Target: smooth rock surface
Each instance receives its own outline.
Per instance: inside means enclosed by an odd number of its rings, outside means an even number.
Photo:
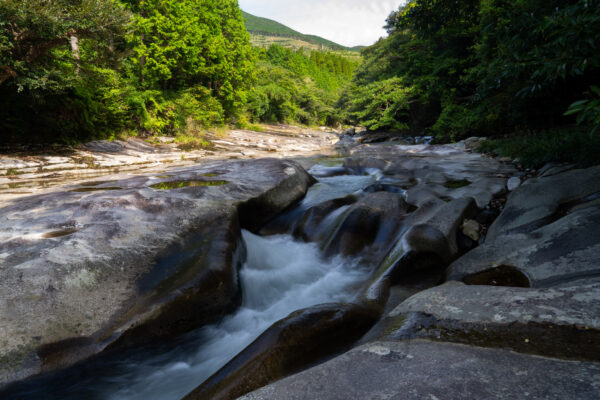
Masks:
[[[517,233],[492,239],[488,238],[484,244],[471,251],[450,265],[448,272],[448,280],[464,280],[475,274],[481,274],[502,266],[514,267],[527,277],[532,287],[550,287],[573,280],[600,275],[600,205],[591,204],[575,210],[554,222],[527,233]],[[502,213],[499,218],[506,220]],[[492,284],[487,281],[480,284]],[[512,225],[510,221],[506,223]]]
[[[0,210],[0,384],[68,365],[108,348],[143,342],[183,332],[215,320],[235,307],[239,298],[236,269],[243,260],[238,209],[242,210],[241,223],[248,229],[255,229],[304,195],[312,180],[303,169],[293,162],[266,159],[254,161],[215,162],[196,167],[173,171],[161,176],[142,176],[126,179],[116,176],[102,182],[91,182],[20,199]]]
[[[23,149],[12,149],[8,154],[3,154],[2,143],[0,143],[0,208],[7,201],[43,192],[49,188],[129,171],[131,176],[144,172],[162,174],[167,170],[184,166],[191,166],[201,162],[238,158],[243,159],[308,157],[312,155],[336,154],[335,145],[338,141],[338,134],[330,130],[320,131],[287,125],[263,125],[264,132],[237,130],[216,134],[207,133],[203,139],[209,143],[208,148],[190,148],[184,144],[175,143],[173,137],[153,137],[150,142],[137,138],[110,141],[106,140],[87,143],[74,148],[70,147]]]
[[[505,209],[488,231],[488,239],[492,240],[500,236],[515,233],[524,233],[531,232],[538,228],[554,221],[580,203],[584,203],[600,198],[600,166],[590,168],[574,170],[548,177],[536,178],[528,180],[526,185],[522,185],[509,196]]]
[[[504,347],[523,352],[558,357],[586,359],[600,362],[600,278],[592,281],[578,281],[568,286],[550,289],[532,289],[509,287],[469,286],[454,281],[422,292],[409,298],[387,315],[382,323],[380,336],[381,340],[416,338],[425,338],[490,347]]]
[[[322,358],[345,350],[374,324],[379,315],[370,310],[351,304],[339,304],[333,303],[320,305],[294,312],[284,319],[274,324],[242,352],[185,398],[187,400],[230,400],[298,371],[318,361]]]
[[[409,213],[409,206],[400,195],[386,192],[376,192],[367,195],[349,207],[345,213],[332,238],[323,238],[327,241],[323,244],[325,253],[330,255],[339,254],[346,256],[356,255],[368,247],[370,252],[379,253],[386,250],[397,231],[402,228],[402,221]]]
[[[328,362],[277,382],[244,396],[239,400],[344,400],[351,399],[372,400],[395,399],[412,400],[517,399],[560,400],[569,399],[594,400],[600,397],[600,363],[569,361],[519,354],[504,350],[464,346],[459,344],[437,343],[419,340],[397,342],[384,341],[370,343],[354,349]]]
[[[407,202],[418,207],[435,197],[445,201],[470,197],[474,198],[480,208],[484,207],[496,196],[503,194],[506,190],[506,180],[517,171],[515,167],[481,155],[466,152],[457,145],[440,145],[436,146],[422,145],[409,146],[382,144],[381,145],[359,146],[351,150],[351,157],[345,160],[344,165],[359,174],[369,168],[379,168],[386,178],[381,182],[405,189]]]

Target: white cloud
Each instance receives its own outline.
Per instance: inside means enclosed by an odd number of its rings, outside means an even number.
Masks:
[[[404,1],[400,0],[239,0],[240,7],[251,14],[272,19],[305,34],[314,34],[347,46],[364,45],[370,45],[386,34],[383,28],[386,19],[391,12],[398,9]]]

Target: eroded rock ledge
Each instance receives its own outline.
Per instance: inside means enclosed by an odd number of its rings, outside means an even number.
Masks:
[[[314,180],[294,162],[268,159],[254,161],[215,162],[196,167],[171,171],[166,175],[148,175],[125,179],[118,176],[20,199],[0,210],[0,371],[0,385],[42,372],[64,367],[103,351],[175,335],[216,320],[237,306],[240,295],[237,280],[237,269],[245,257],[240,235],[240,209],[243,228],[253,230],[303,196]]]
[[[600,166],[583,170],[560,171],[550,176],[540,172],[537,178],[528,180],[509,195],[506,206],[478,247],[455,260],[447,271],[444,284],[419,293],[391,307],[389,299],[383,317],[361,340],[362,345],[323,364],[274,383],[240,398],[244,400],[289,399],[393,398],[414,399],[515,398],[560,399],[568,398],[597,399],[600,395],[600,232]],[[390,164],[374,158],[369,163],[389,170]],[[392,280],[390,291],[401,285],[404,278]],[[409,195],[407,201],[418,199]]]

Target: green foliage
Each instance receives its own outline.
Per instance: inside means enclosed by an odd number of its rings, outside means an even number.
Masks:
[[[20,92],[28,90],[40,92],[44,91],[57,92],[71,89],[76,83],[77,77],[74,71],[78,69],[85,73],[89,67],[109,63],[108,57],[116,58],[114,37],[123,35],[129,15],[117,1],[109,0],[81,0],[77,1],[65,0],[48,1],[42,0],[1,0],[0,5],[0,85]],[[80,40],[81,52],[77,55],[71,53],[70,41],[72,37]]]
[[[525,135],[520,134],[502,139],[486,141],[481,147],[480,151],[490,152],[503,157],[510,157],[518,160],[524,166],[528,168],[538,168],[549,162],[563,162],[576,163],[583,166],[600,164],[600,135],[590,136],[586,128],[577,128],[563,128],[532,133]]]
[[[387,26],[389,37],[362,51],[364,62],[356,72],[353,84],[363,89],[346,92],[342,103],[347,107],[358,102],[363,108],[362,114],[350,111],[347,119],[357,118],[356,123],[368,123],[379,118],[381,99],[372,95],[372,104],[364,103],[366,87],[378,83],[383,86],[388,79],[399,78],[406,89],[410,89],[411,100],[406,111],[406,98],[399,96],[399,108],[408,112],[409,118],[405,121],[412,132],[420,132],[424,129],[440,138],[457,139],[472,135],[503,134],[521,129],[542,130],[575,122],[574,114],[582,124],[598,125],[598,110],[597,95],[589,93],[586,100],[585,92],[600,85],[600,60],[597,49],[600,39],[600,4],[595,0],[472,0],[457,2],[453,0],[412,0],[388,17]],[[386,124],[377,129],[394,129],[392,125]]]
[[[254,82],[255,60],[241,13],[235,0],[75,0],[0,0],[0,129],[8,140],[70,142],[92,138],[109,138],[124,132],[156,134],[192,134],[213,125],[221,125],[243,111],[248,92]]]
[[[414,88],[406,87],[400,78],[391,78],[389,79],[375,82],[366,86],[357,86],[353,88],[351,97],[352,99],[348,105],[349,115],[352,121],[363,125],[370,130],[377,130],[384,129],[400,131],[408,129],[409,111],[415,92]]]
[[[133,60],[137,67],[135,73],[144,87],[174,90],[182,89],[194,85],[200,85],[209,89],[214,97],[218,99],[227,115],[232,116],[238,113],[245,101],[246,93],[253,80],[253,60],[248,34],[244,26],[241,13],[235,0],[142,0],[136,8],[132,41],[134,48]]]
[[[258,83],[248,96],[247,110],[251,120],[266,122],[291,122],[296,121],[307,125],[322,124],[328,124],[332,125],[338,122],[337,112],[334,108],[340,90],[350,79],[355,68],[355,63],[341,56],[328,52],[313,51],[308,54],[302,50],[294,51],[274,44],[268,49],[257,49],[259,60],[257,67]]]
[[[591,86],[589,95],[594,98],[590,99],[580,100],[571,104],[565,115],[577,115],[577,124],[584,124],[588,123],[593,126],[591,132],[592,136],[600,127],[600,88],[596,86]]]

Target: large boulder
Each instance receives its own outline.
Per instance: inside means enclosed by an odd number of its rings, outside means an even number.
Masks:
[[[520,354],[504,350],[465,346],[460,344],[438,343],[421,340],[384,341],[365,344],[327,362],[300,373],[274,383],[244,396],[239,400],[301,400],[382,399],[430,400],[497,399],[571,399],[592,400],[600,397],[600,385],[597,380],[600,373],[600,363],[569,361]]]
[[[573,280],[600,274],[600,188],[600,167],[588,169],[572,171],[526,183],[517,189],[510,195],[505,209],[491,227],[484,244],[459,259],[448,268],[448,279],[483,284],[500,284],[512,275],[512,279],[527,280],[530,287],[550,287]]]
[[[240,298],[236,271],[245,257],[239,226],[253,230],[303,196],[312,180],[303,169],[293,162],[266,159],[254,161],[217,162],[171,172],[162,176],[113,177],[108,181],[94,182],[20,199],[0,210],[0,385],[38,373],[63,367],[107,349],[142,343],[181,333],[218,319],[235,308]]]
[[[402,222],[406,228],[399,232],[379,263],[371,278],[362,291],[359,298],[364,304],[380,309],[385,307],[390,293],[391,287],[407,276],[416,272],[432,270],[442,270],[453,260],[460,255],[461,251],[457,242],[458,230],[463,221],[477,212],[477,207],[473,198],[465,198],[447,203],[434,199],[424,205],[408,217]]]
[[[489,240],[515,233],[528,233],[553,222],[567,214],[573,209],[590,202],[600,199],[600,166],[592,168],[573,170],[553,176],[531,179],[521,186],[510,195],[504,211],[490,228],[488,234]]]
[[[295,312],[273,325],[243,351],[185,398],[187,400],[233,400],[244,394],[296,372],[326,357],[346,349],[366,332],[380,316],[371,310],[352,304],[341,304],[333,303],[320,305]]]
[[[402,229],[402,222],[409,213],[410,208],[401,195],[385,192],[375,192],[365,196],[349,207],[337,225],[332,237],[325,237],[323,246],[327,255],[340,254],[345,256],[356,255],[368,247],[370,252],[379,252],[387,249],[391,240],[393,240],[398,230]]]

